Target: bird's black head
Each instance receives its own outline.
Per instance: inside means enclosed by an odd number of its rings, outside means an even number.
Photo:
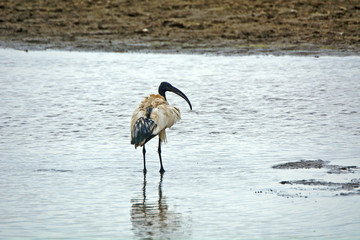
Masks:
[[[172,86],[170,83],[166,82],[162,82],[159,87],[158,90],[159,94],[165,98],[166,101],[166,97],[165,93],[166,91],[170,91],[180,96],[186,100],[189,105],[191,110],[192,110],[192,106],[189,100],[185,94],[178,89]]]

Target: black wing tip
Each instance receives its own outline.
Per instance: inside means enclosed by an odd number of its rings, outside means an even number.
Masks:
[[[155,135],[151,134],[157,125],[156,124],[153,120],[149,118],[141,117],[135,123],[133,127],[131,142],[131,144],[135,145],[135,148],[139,146],[142,142],[146,142],[155,136]]]

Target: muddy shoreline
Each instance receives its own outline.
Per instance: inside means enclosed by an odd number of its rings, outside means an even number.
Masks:
[[[171,45],[166,42],[144,42],[122,41],[119,43],[109,43],[101,41],[95,41],[83,40],[67,42],[67,41],[43,39],[33,39],[29,40],[9,41],[0,40],[0,48],[8,48],[25,51],[37,51],[52,50],[96,52],[143,53],[176,54],[199,54],[222,55],[270,55],[281,56],[285,55],[296,56],[313,56],[317,57],[322,56],[360,56],[360,49],[327,49],[321,46],[312,45],[306,46],[261,46],[261,47],[252,45],[239,47],[235,47],[230,44],[212,45],[214,44],[202,44],[202,46],[185,47],[179,46],[175,44]]]
[[[41,50],[54,49],[75,51],[138,52],[174,53],[199,53],[229,55],[271,54],[276,55],[360,55],[360,31],[359,27],[360,4],[356,1],[334,1],[325,2],[318,0],[286,1],[279,0],[271,1],[204,1],[200,0],[163,2],[159,1],[140,1],[93,0],[83,1],[76,0],[68,1],[16,1],[5,0],[0,3],[0,47],[24,50]]]

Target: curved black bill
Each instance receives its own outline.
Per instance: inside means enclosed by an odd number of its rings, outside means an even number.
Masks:
[[[187,97],[183,92],[176,88],[172,86],[167,90],[170,91],[178,95],[184,99],[186,100],[189,105],[191,110],[192,110],[192,106],[191,103]]]

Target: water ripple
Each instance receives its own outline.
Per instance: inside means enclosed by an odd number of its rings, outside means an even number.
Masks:
[[[97,53],[48,51],[28,52],[0,49],[0,184],[1,188],[0,213],[0,238],[41,239],[55,238],[60,239],[130,239],[137,238],[160,239],[290,239],[297,238],[320,239],[354,239],[358,237],[360,220],[358,187],[349,195],[347,189],[338,189],[344,183],[358,184],[360,171],[352,166],[360,166],[360,112],[359,57],[320,57],[228,56]],[[135,149],[130,143],[130,116],[143,97],[156,92],[160,81],[168,81],[186,93],[193,105],[193,111],[189,110],[185,101],[174,94],[167,94],[169,103],[181,109],[182,120],[167,131],[168,144],[162,146],[163,163],[166,170],[164,177],[159,179],[159,164],[156,139],[147,143],[147,157],[148,173],[145,180],[142,173],[143,158],[141,149]],[[331,171],[322,169],[273,169],[274,165],[299,161],[303,159],[322,159],[332,166],[349,166]],[[325,189],[316,183],[336,183],[337,188]]]

